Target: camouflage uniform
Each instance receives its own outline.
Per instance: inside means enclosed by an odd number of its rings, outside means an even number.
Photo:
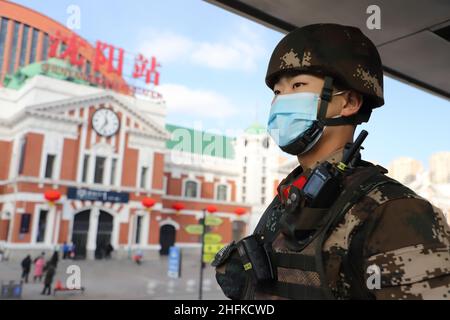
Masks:
[[[276,275],[274,280],[262,283],[256,282],[249,272],[245,272],[234,242],[218,253],[213,264],[216,268],[216,278],[226,295],[234,299],[450,299],[450,230],[441,211],[402,184],[385,176],[386,170],[364,161],[358,161],[343,181],[343,190],[331,208],[308,208],[296,192],[301,189],[300,181],[306,181],[313,168],[298,167],[283,180],[278,187],[278,195],[263,215],[255,233],[268,247],[269,256]],[[272,89],[280,76],[292,71],[332,77],[338,83],[363,95],[364,101],[360,112],[348,122],[358,124],[368,120],[372,109],[383,105],[383,77],[380,57],[373,43],[356,28],[329,24],[321,24],[303,27],[292,32],[282,39],[275,49],[270,61],[265,83]],[[361,178],[370,175],[374,183],[368,188],[361,183],[361,190],[354,192]],[[334,163],[341,161],[343,149],[322,160]],[[380,287],[368,287],[368,283],[377,285],[372,271],[380,270]],[[327,113],[319,109],[319,122],[321,116]],[[288,152],[296,149],[295,144]]]

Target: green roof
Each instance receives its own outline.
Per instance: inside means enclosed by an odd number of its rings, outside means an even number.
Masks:
[[[259,123],[255,122],[245,130],[245,133],[252,134],[257,134],[255,135],[262,134],[263,134],[267,132],[267,131],[266,127],[265,127]]]
[[[182,151],[196,154],[212,156],[227,159],[234,159],[234,150],[232,142],[233,142],[235,138],[225,136],[206,132],[171,124],[166,124],[166,128],[171,134],[171,138],[166,142],[166,146],[168,149]]]
[[[26,80],[37,75],[45,75],[49,77],[73,82],[81,84],[90,85],[87,81],[83,80],[81,71],[76,67],[72,66],[68,61],[55,58],[51,58],[45,61],[36,62],[20,68],[17,72],[11,75],[6,75],[3,85],[8,88],[13,89],[20,89],[25,84]]]

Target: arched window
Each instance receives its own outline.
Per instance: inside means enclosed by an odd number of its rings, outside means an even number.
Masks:
[[[194,181],[186,181],[185,183],[185,187],[184,196],[187,197],[195,198],[198,196],[197,191],[197,189],[198,183]]]
[[[217,190],[216,196],[217,200],[222,201],[226,201],[227,199],[228,188],[227,185],[218,185]]]

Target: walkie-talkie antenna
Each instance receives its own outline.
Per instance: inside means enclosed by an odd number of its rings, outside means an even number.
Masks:
[[[342,171],[344,171],[347,167],[347,166],[352,160],[355,155],[359,150],[361,146],[368,134],[367,130],[362,130],[355,141],[350,147],[348,151],[344,153],[342,161],[337,165],[338,169]]]

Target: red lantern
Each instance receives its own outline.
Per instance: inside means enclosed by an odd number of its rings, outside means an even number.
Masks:
[[[208,205],[206,209],[209,213],[213,213],[217,211],[217,207],[213,205],[209,205],[209,207]]]
[[[239,207],[235,209],[234,212],[235,213],[238,215],[242,215],[246,213],[246,209],[242,208],[243,207]]]
[[[45,199],[52,203],[53,203],[61,198],[61,193],[57,190],[46,190],[44,194]]]
[[[155,205],[156,201],[155,199],[147,197],[146,197],[142,200],[142,204],[145,208],[149,209]]]
[[[177,202],[173,204],[172,207],[172,208],[178,212],[179,211],[185,208],[184,204],[180,202]]]

